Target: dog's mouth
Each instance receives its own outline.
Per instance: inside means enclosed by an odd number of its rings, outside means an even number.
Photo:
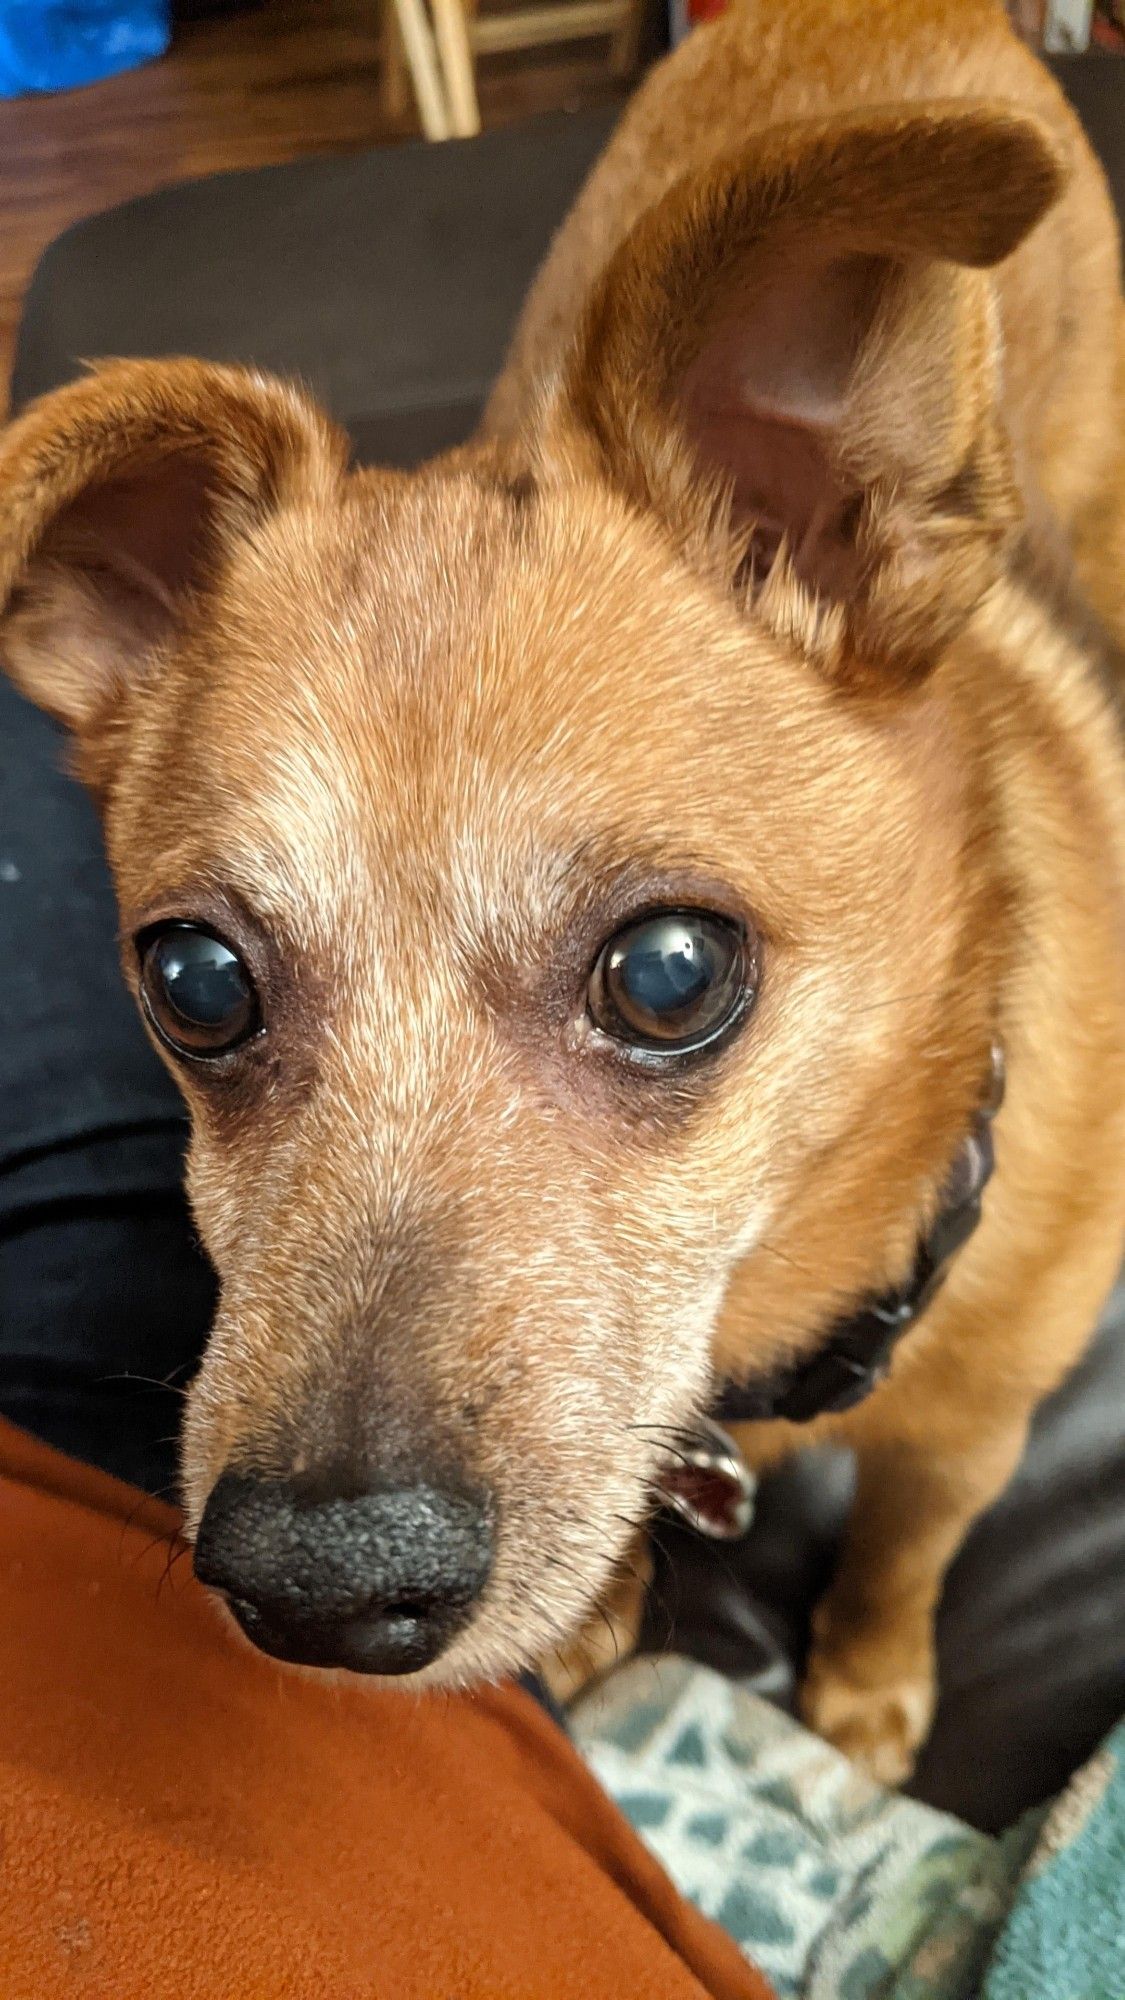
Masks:
[[[677,1436],[653,1484],[657,1498],[696,1531],[714,1540],[735,1540],[746,1534],[753,1517],[756,1484],[731,1436],[710,1419],[703,1418]]]

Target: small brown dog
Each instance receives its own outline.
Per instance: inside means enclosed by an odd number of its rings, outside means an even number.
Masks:
[[[184,361],[112,365],[30,410],[0,447],[0,644],[15,681],[74,731],[78,767],[100,803],[121,905],[125,972],[192,1108],[191,1198],[222,1281],[221,1310],[188,1406],[183,1481],[198,1565],[258,1644],[292,1661],[463,1682],[543,1660],[611,1590],[676,1438],[726,1382],[797,1381],[895,1288],[916,1305],[967,1159],[980,1165],[996,1047],[1009,1080],[982,1222],[872,1396],[853,1411],[752,1427],[744,1442],[758,1463],[828,1434],[856,1447],[859,1491],[841,1568],[820,1613],[805,1705],[814,1724],[887,1777],[906,1770],[932,1711],[932,1612],[952,1553],[1019,1461],[1031,1412],[1080,1354],[1118,1267],[1125,1210],[1125,756],[1085,612],[1125,632],[1125,366],[1113,220],[1100,176],[1060,95],[984,0],[921,10],[883,3],[741,8],[697,35],[645,85],[547,262],[481,440],[412,476],[348,471],[346,442],[299,392],[258,376]]]

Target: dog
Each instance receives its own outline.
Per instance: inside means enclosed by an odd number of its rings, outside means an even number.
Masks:
[[[0,654],[19,687],[63,721],[101,814],[120,905],[123,972],[192,1112],[189,1195],[222,1286],[218,1316],[186,1409],[181,1483],[197,1569],[254,1643],[292,1665],[463,1685],[583,1651],[597,1606],[625,1630],[636,1618],[632,1551],[684,1439],[730,1384],[753,1465],[827,1437],[856,1451],[858,1492],[837,1574],[818,1612],[803,1701],[809,1722],[885,1779],[907,1772],[934,1706],[933,1613],[949,1560],[1018,1464],[1032,1413],[1080,1356],[1119,1265],[1125,1209],[1125,759],[1107,659],[1123,624],[1122,323],[1113,219],[1099,173],[1055,86],[984,3],[783,5],[702,28],[645,83],[547,260],[478,438],[411,474],[350,469],[348,441],[302,390],[256,373],[184,360],[108,363],[29,409],[0,444]],[[902,1336],[856,1355],[840,1335],[875,1320]]]

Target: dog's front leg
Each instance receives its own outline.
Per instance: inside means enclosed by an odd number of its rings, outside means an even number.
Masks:
[[[886,1785],[907,1778],[931,1724],[936,1697],[934,1618],[945,1574],[972,1523],[1002,1492],[1020,1460],[1027,1434],[1027,1416],[979,1419],[963,1403],[942,1413],[930,1403],[931,1435],[919,1436],[916,1424],[896,1437],[885,1412],[856,1439],[858,1487],[834,1582],[814,1615],[812,1648],[802,1691],[802,1713],[807,1723]]]

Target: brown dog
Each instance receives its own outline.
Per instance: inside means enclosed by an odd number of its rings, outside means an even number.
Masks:
[[[1121,626],[1119,332],[1113,228],[1100,178],[1060,100],[991,7],[854,8],[771,10],[768,30],[741,13],[700,34],[646,86],[551,258],[481,441],[411,476],[348,472],[346,443],[300,393],[257,376],[184,362],[110,366],[29,411],[0,448],[0,640],[9,672],[74,731],[78,767],[100,802],[121,904],[124,970],[193,1110],[190,1194],[222,1282],[221,1311],[189,1403],[182,1470],[198,1565],[258,1643],[288,1659],[460,1682],[537,1661],[573,1636],[620,1569],[674,1438],[727,1378],[745,1382],[818,1354],[841,1317],[906,1279],[986,1098],[994,1044],[1009,1074],[983,1222],[870,1401],[811,1426],[856,1446],[859,1494],[841,1570],[821,1612],[806,1699],[811,1720],[886,1776],[905,1770],[932,1708],[932,1612],[950,1556],[1017,1464],[1032,1410],[1080,1354],[1119,1263],[1125,1207],[1125,760],[1069,565],[1105,622]],[[810,1435],[786,1422],[747,1434],[763,1463]],[[1007,103],[966,102],[982,77]]]

